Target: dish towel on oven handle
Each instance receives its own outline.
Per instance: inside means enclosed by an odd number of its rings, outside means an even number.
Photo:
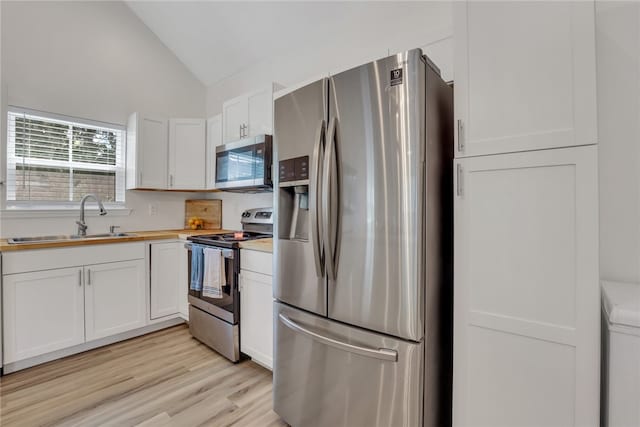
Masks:
[[[202,297],[215,298],[223,298],[223,288],[226,284],[226,279],[224,259],[221,249],[208,248],[204,248],[203,252],[204,258],[204,274],[202,292]]]
[[[201,291],[203,284],[203,247],[198,245],[193,244],[191,250],[191,270],[190,285],[190,289],[196,291]]]

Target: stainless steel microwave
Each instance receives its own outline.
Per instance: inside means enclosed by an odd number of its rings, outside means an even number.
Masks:
[[[216,188],[229,191],[248,192],[272,191],[272,135],[258,135],[248,138],[218,146],[216,150]]]

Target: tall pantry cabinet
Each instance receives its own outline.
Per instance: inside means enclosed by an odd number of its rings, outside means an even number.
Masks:
[[[455,163],[455,246],[453,422],[455,426],[596,426],[599,422],[599,336],[598,197],[594,16],[594,2],[454,2],[456,158]]]

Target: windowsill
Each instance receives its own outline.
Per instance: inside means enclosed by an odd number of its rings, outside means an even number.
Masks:
[[[58,207],[14,207],[0,210],[0,218],[14,219],[19,218],[46,218],[69,217],[75,217],[79,215],[79,207],[63,206]],[[124,206],[104,206],[107,211],[107,216],[115,217],[129,216],[132,210]],[[89,217],[95,217],[99,216],[98,209],[92,208],[85,208],[85,215]]]

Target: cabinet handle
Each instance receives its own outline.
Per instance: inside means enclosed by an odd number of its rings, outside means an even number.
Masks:
[[[169,177],[170,181],[170,187],[173,187],[173,176],[171,173]]]
[[[462,153],[465,149],[465,144],[464,137],[465,139],[464,130],[464,125],[461,119],[457,119],[458,139],[458,152]]]
[[[91,270],[89,269],[87,269],[87,284],[90,285],[91,285]]]
[[[81,287],[82,287],[82,269],[79,269],[78,272],[79,273],[78,276],[78,286]]]
[[[458,197],[462,197],[463,193],[463,174],[462,165],[459,163],[456,165],[457,179],[456,193]]]

